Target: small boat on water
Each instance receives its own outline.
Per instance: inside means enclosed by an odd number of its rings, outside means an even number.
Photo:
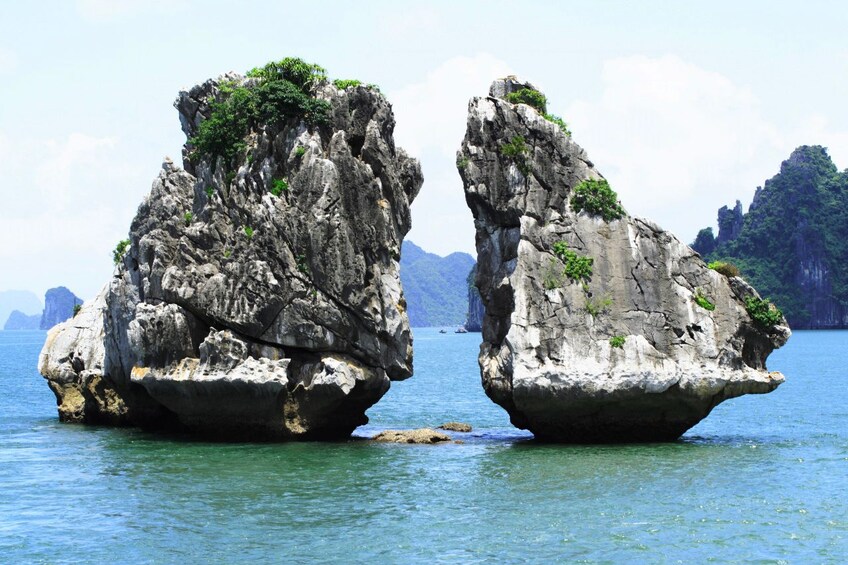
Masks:
[[[439,333],[442,334],[446,334],[447,332],[447,330],[446,329],[443,329],[439,330]]]
[[[463,326],[461,326],[456,329],[455,333],[459,334],[463,334],[468,333],[467,329]]]

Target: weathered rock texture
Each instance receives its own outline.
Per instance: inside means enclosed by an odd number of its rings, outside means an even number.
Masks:
[[[602,218],[573,210],[569,202],[574,187],[584,180],[602,177],[584,151],[556,125],[528,105],[507,103],[503,97],[524,85],[510,78],[494,82],[489,96],[470,101],[466,135],[457,160],[475,222],[478,257],[477,284],[486,307],[479,360],[484,388],[489,397],[508,411],[513,423],[542,439],[572,442],[672,440],[706,416],[718,403],[741,394],[770,392],[783,382],[783,375],[766,371],[765,358],[788,339],[789,329],[784,324],[768,330],[757,327],[745,309],[744,298],[757,292],[741,279],[728,279],[707,268],[697,253],[651,221],[627,216],[607,223]],[[562,275],[563,264],[552,251],[557,241],[594,260],[592,276],[585,286]],[[503,144],[511,142],[523,135],[529,152],[521,161],[502,153]],[[715,305],[715,311],[705,310],[694,301],[699,291]],[[610,337],[624,336],[622,348],[612,347]]]
[[[485,308],[479,291],[476,285],[477,268],[476,264],[469,273],[467,282],[468,294],[468,309],[464,326],[467,331],[472,332],[482,332],[483,319],[485,315]]]
[[[393,144],[394,119],[390,105],[376,89],[357,86],[342,89],[322,81],[313,94],[331,104],[331,124],[312,128],[295,118],[282,125],[258,124],[246,139],[246,152],[235,169],[223,161],[189,159],[190,146],[184,150],[184,170],[167,160],[131,225],[129,248],[104,291],[75,318],[50,332],[40,359],[40,370],[56,393],[62,420],[187,427],[221,436],[280,439],[343,437],[368,420],[363,413],[388,390],[390,381],[408,378],[412,371],[412,341],[398,274],[402,239],[410,227],[410,204],[423,183],[419,165]],[[200,123],[210,115],[210,101],[221,98],[221,83],[244,84],[251,80],[230,74],[180,93],[175,103],[186,137],[194,136]],[[289,186],[276,197],[269,191],[274,180],[286,178]]]
[[[411,430],[387,430],[379,433],[372,438],[375,441],[389,443],[424,444],[433,444],[452,441],[450,436],[429,428],[422,428]]]

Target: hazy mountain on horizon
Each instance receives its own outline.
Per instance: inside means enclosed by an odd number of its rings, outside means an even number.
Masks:
[[[452,326],[460,326],[464,324],[468,308],[467,276],[475,261],[471,255],[461,252],[454,252],[445,257],[427,252],[410,241],[403,241],[400,265],[400,276],[407,304],[407,310],[412,327]]]
[[[8,290],[6,291],[0,291],[0,322],[5,323],[12,311],[17,310],[26,315],[41,315],[43,308],[43,304],[36,294],[30,291],[22,290]]]

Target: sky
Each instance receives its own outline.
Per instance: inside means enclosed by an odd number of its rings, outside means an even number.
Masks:
[[[65,285],[83,298],[93,298],[112,273],[111,249],[124,237],[165,156],[179,160],[183,138],[173,101],[180,90],[232,70],[241,71],[292,55],[325,66],[332,78],[356,78],[379,85],[395,109],[395,142],[420,159],[426,181],[413,207],[413,229],[407,237],[428,251],[444,255],[457,250],[474,254],[474,227],[455,168],[455,154],[463,138],[468,99],[485,95],[492,80],[510,73],[531,82],[547,94],[550,112],[561,115],[631,214],[650,218],[690,243],[700,228],[715,225],[716,209],[739,199],[747,209],[756,187],[775,174],[796,145],[824,144],[840,169],[848,167],[848,41],[848,4],[837,2],[764,2],[487,1],[237,2],[177,0],[79,0],[28,2],[0,1],[0,290],[27,289],[41,295],[50,287]]]

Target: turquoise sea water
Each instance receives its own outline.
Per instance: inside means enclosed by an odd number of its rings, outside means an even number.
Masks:
[[[381,429],[419,427],[456,419],[476,426],[463,445],[413,446],[353,441],[327,444],[219,444],[163,438],[135,430],[60,425],[52,395],[35,367],[44,332],[0,332],[0,563],[189,563],[322,562],[354,563],[607,562],[613,563],[680,562],[844,563],[848,548],[848,332],[795,332],[788,345],[771,356],[769,368],[784,371],[788,381],[771,395],[743,397],[723,404],[676,443],[615,446],[564,446],[535,444],[526,433],[511,428],[506,415],[483,395],[475,360],[480,334],[455,335],[415,329],[416,375],[394,387],[369,413],[371,423],[356,433],[366,437]]]

